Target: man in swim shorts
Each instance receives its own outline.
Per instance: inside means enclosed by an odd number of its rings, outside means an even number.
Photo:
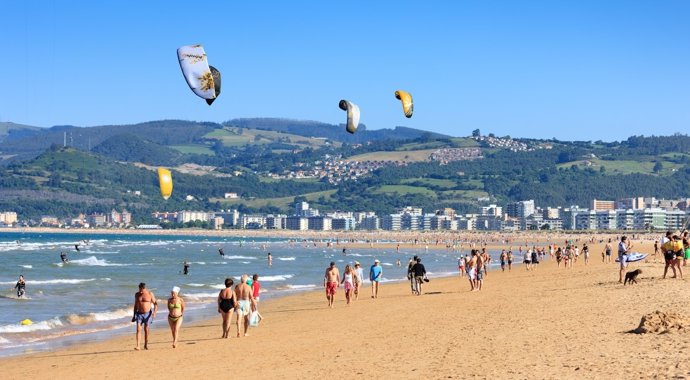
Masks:
[[[326,294],[329,308],[332,308],[333,306],[335,294],[340,282],[339,271],[335,265],[335,262],[331,262],[328,268],[326,269],[324,277],[324,286],[326,290]]]
[[[620,241],[618,245],[618,256],[620,268],[619,275],[619,282],[623,284],[623,277],[628,264],[627,260],[628,254],[632,248],[632,244],[629,244],[626,236],[622,236]]]
[[[139,285],[139,291],[135,293],[132,322],[136,322],[136,345],[135,350],[140,350],[141,327],[144,326],[144,349],[147,350],[149,331],[149,327],[155,317],[158,308],[157,301],[153,293],[146,288],[146,284],[142,282]]]
[[[236,305],[237,321],[236,319],[237,329],[237,337],[240,337],[240,330],[239,323],[241,317],[244,321],[244,336],[248,336],[248,330],[250,323],[250,318],[253,305],[255,308],[255,301],[253,297],[253,290],[247,283],[249,276],[245,274],[241,276],[240,284],[236,286],[235,291],[236,297],[238,301]]]

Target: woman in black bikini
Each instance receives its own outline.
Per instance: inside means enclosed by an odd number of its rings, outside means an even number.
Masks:
[[[226,288],[220,291],[218,297],[218,312],[221,313],[223,322],[223,333],[222,338],[228,338],[231,317],[236,304],[235,293],[231,288],[234,282],[231,278],[226,278],[225,283]]]

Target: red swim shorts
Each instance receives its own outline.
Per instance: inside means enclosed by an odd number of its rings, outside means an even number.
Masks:
[[[326,294],[329,295],[335,295],[338,283],[336,282],[328,282],[326,285]]]

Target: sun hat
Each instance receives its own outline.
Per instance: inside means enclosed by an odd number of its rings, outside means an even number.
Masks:
[[[380,263],[380,260],[376,259],[375,258],[374,263]]]

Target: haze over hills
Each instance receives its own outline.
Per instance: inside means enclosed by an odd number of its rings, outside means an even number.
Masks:
[[[393,212],[396,208],[413,205],[432,210],[450,206],[461,212],[475,212],[484,204],[533,199],[541,206],[587,206],[590,199],[614,199],[636,196],[652,196],[661,198],[690,197],[690,137],[683,135],[660,137],[633,136],[622,142],[536,140],[482,135],[477,129],[471,137],[451,137],[409,128],[369,131],[362,127],[354,136],[346,133],[343,127],[319,122],[268,118],[231,120],[222,124],[173,120],[154,121],[130,125],[87,127],[59,126],[45,129],[9,123],[0,123],[0,195],[0,210],[14,210],[28,218],[37,218],[44,214],[65,216],[79,212],[105,212],[114,207],[130,209],[137,221],[148,221],[152,210],[174,211],[185,209],[207,210],[237,208],[244,212],[290,212],[290,204],[296,199],[308,199],[315,207],[326,210]],[[172,167],[175,187],[172,198],[166,202],[158,195],[156,166]],[[239,199],[224,199],[224,193],[238,193]]]

